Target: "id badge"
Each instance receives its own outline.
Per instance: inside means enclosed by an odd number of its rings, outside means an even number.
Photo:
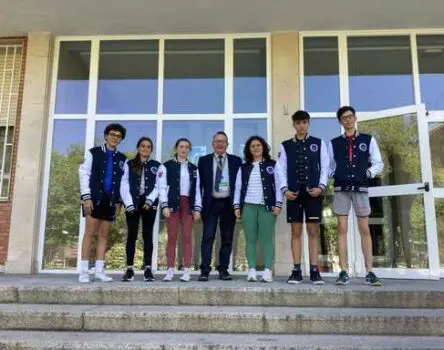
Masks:
[[[226,180],[225,182],[223,178],[222,178],[220,183],[219,186],[219,192],[227,192],[228,190],[228,183]]]

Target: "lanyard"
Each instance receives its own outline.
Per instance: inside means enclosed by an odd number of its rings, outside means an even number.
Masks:
[[[222,173],[225,166],[227,160],[227,156],[223,157],[222,166],[220,164],[218,156],[219,157],[218,155],[216,158],[217,169],[218,167],[219,169]]]

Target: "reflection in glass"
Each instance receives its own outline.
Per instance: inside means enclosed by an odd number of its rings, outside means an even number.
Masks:
[[[126,41],[102,41],[100,45],[99,74],[97,101],[97,113],[157,113],[158,69],[158,40],[128,40]]]
[[[311,112],[322,112],[335,111],[338,107],[340,99],[338,41],[337,37],[304,37],[304,87],[305,109]]]
[[[195,164],[197,164],[199,158],[205,154],[214,152],[211,145],[213,136],[217,131],[224,131],[224,121],[166,121],[163,123],[162,148],[162,162],[172,158],[174,155],[174,146],[177,139],[184,137],[189,139],[192,144],[192,149],[188,156],[190,161]]]
[[[444,187],[444,152],[442,151],[444,143],[444,122],[438,122],[436,123],[429,123],[429,134],[431,157],[434,187]]]
[[[86,130],[86,120],[55,120],[52,144],[51,161],[47,208],[43,260],[43,269],[75,269],[77,264],[77,256],[80,214],[79,193],[80,195],[78,168],[84,157],[84,149]]]
[[[266,69],[267,65],[266,58],[266,39],[234,39],[234,81],[233,81],[234,95],[233,107],[235,113],[267,113],[267,92]]]
[[[60,43],[59,62],[57,80],[55,113],[66,114],[82,114],[87,112],[89,75],[90,65],[90,57],[91,43],[88,41],[79,42],[69,41]]]
[[[435,199],[436,220],[438,237],[438,244],[439,252],[440,264],[441,268],[444,268],[444,199]]]
[[[118,145],[118,150],[126,155],[128,159],[133,159],[137,151],[136,147],[138,139],[143,136],[147,136],[151,138],[155,147],[156,143],[156,131],[157,123],[154,121],[97,121],[95,131],[95,146],[103,145],[104,136],[103,132],[108,124],[117,122],[126,128],[126,138]],[[125,215],[123,210],[122,210],[111,227],[108,238],[106,258],[107,268],[111,270],[122,270],[126,265],[125,245],[127,232]],[[137,240],[134,266],[137,269],[143,265],[143,244],[142,240]],[[152,156],[155,160],[156,149],[154,148],[154,152]],[[142,229],[140,224],[139,231]]]
[[[429,264],[428,257],[423,195],[406,195],[404,196],[374,197],[370,199],[372,212],[369,219],[370,229],[373,243],[374,267],[389,268],[428,268]]]
[[[224,113],[224,40],[197,40],[165,40],[165,47],[164,92],[164,113],[199,113],[203,114],[212,113]]]
[[[234,124],[233,128],[234,132],[234,140],[233,153],[244,159],[244,148],[246,142],[250,136],[257,135],[262,137],[267,141],[267,123],[266,119],[244,119],[242,120],[234,120]]]
[[[421,178],[419,145],[418,141],[417,118],[415,113],[366,121],[358,121],[358,128],[360,132],[371,134],[375,137],[380,149],[384,164],[384,168],[383,172],[380,176],[370,181],[370,186],[376,186],[397,185],[422,182]]]
[[[425,102],[427,110],[444,110],[444,35],[417,35],[418,59],[420,79],[421,99],[424,104]]]
[[[323,194],[322,203],[322,220],[320,226],[320,233],[318,242],[319,256],[319,269],[323,272],[336,272],[340,271],[339,262],[337,234],[337,223],[336,218],[333,212],[333,182],[331,181]],[[323,139],[328,146],[330,140],[340,135],[341,131],[337,118],[311,118],[309,131],[310,135]]]
[[[349,78],[350,97],[351,103],[357,110],[368,111],[373,111],[414,104],[412,69],[410,46],[410,41],[408,36],[381,36],[379,37],[351,37],[347,38],[348,46]]]

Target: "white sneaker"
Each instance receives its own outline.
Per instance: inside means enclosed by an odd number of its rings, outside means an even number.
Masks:
[[[94,279],[103,282],[112,282],[113,280],[113,278],[107,275],[104,270],[98,271],[100,270],[96,270],[95,274],[94,275]]]
[[[271,270],[269,269],[265,269],[262,275],[261,281],[264,282],[271,282],[273,281],[272,274]]]
[[[250,282],[257,282],[256,270],[254,269],[249,269],[248,274],[247,281]]]
[[[168,268],[166,275],[163,279],[164,282],[169,282],[173,280],[174,276],[174,268]]]
[[[90,279],[89,272],[87,270],[85,271],[82,270],[79,274],[79,275],[78,279],[79,283],[90,283]]]
[[[189,282],[191,278],[190,277],[189,268],[184,268],[184,271],[181,277],[180,276],[180,281],[185,282]]]

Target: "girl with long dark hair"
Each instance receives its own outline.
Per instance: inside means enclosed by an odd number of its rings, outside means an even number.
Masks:
[[[176,246],[179,224],[181,225],[183,258],[184,256],[184,271],[179,280],[186,282],[190,280],[189,268],[191,264],[192,254],[192,239],[191,235],[193,220],[199,220],[202,205],[200,187],[200,180],[197,166],[188,161],[187,157],[191,149],[191,142],[185,138],[181,138],[176,141],[174,149],[175,153],[174,158],[166,162],[160,167],[159,176],[160,200],[163,214],[166,219],[168,236],[167,249],[167,261],[168,269],[164,281],[171,281],[174,277],[174,269],[176,257]]]
[[[142,229],[144,252],[144,279],[146,282],[155,281],[152,272],[153,234],[153,228],[156,218],[158,202],[158,194],[157,175],[160,164],[161,163],[150,158],[153,151],[153,141],[148,137],[141,137],[137,143],[137,153],[135,157],[127,163],[122,180],[120,189],[121,197],[125,206],[127,226],[128,231],[126,245],[126,249],[127,269],[121,281],[129,282],[134,280],[134,271],[133,267],[134,261],[135,249],[140,219],[142,219]]]
[[[237,174],[235,190],[234,203],[235,214],[237,218],[242,218],[242,223],[246,238],[246,251],[249,268],[248,276],[247,280],[253,282],[257,281],[256,270],[256,250],[258,239],[260,243],[264,257],[264,262],[265,268],[261,280],[264,282],[272,282],[272,269],[274,261],[274,237],[276,217],[280,214],[282,203],[282,194],[278,182],[278,178],[275,172],[276,161],[270,158],[270,149],[265,140],[259,136],[252,136],[247,141],[244,150],[245,162],[240,168]]]

